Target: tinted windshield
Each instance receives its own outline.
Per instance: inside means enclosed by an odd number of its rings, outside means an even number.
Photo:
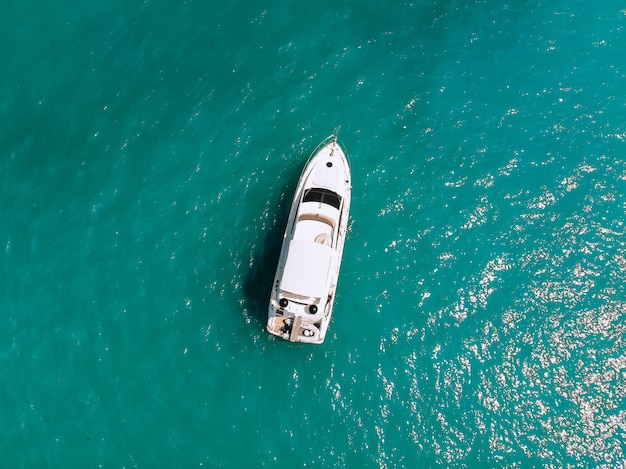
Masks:
[[[338,209],[340,208],[341,198],[339,195],[334,192],[327,189],[321,188],[311,188],[306,191],[304,195],[303,202],[319,202],[327,204],[332,206]]]

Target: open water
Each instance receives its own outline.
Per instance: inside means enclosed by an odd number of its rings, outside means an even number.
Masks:
[[[7,0],[0,16],[0,319],[0,466],[8,468],[307,467],[385,468],[458,467],[604,467],[626,467],[626,196],[626,10],[622,0],[477,0],[216,2],[211,0],[63,0],[56,2]],[[276,340],[264,331],[270,286],[295,181],[311,149],[337,128],[350,156],[353,173],[353,208],[333,320],[325,344],[313,347]]]

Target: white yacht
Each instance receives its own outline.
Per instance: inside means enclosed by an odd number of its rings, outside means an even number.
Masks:
[[[351,174],[346,154],[338,142],[337,135],[331,135],[316,148],[307,162],[299,180],[289,215],[269,304],[267,329],[270,333],[289,341],[321,344],[324,340],[331,317],[347,229],[351,196]]]

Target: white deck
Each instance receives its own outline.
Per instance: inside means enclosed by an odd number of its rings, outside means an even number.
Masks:
[[[335,191],[342,186],[343,179],[345,174],[342,167],[338,164],[336,164],[330,167],[323,165],[313,174],[312,186],[317,187],[323,187],[331,189]]]

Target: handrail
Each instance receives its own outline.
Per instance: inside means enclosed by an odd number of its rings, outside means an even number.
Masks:
[[[340,146],[349,164],[350,159],[348,153],[344,144],[339,140],[338,135],[339,127],[337,127],[334,132],[324,139],[314,149],[307,160],[307,164],[311,160],[313,156],[317,154],[319,150],[329,143],[333,142]]]

